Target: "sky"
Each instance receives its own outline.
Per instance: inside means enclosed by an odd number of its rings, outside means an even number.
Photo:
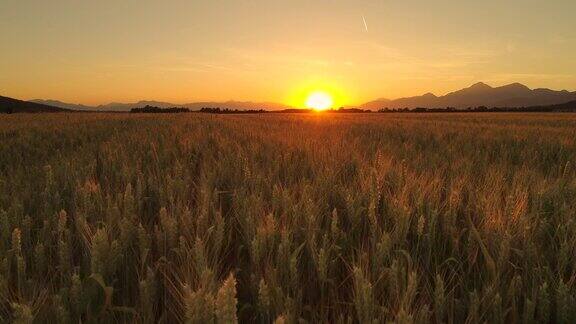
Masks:
[[[0,95],[24,99],[55,99],[67,102],[93,105],[114,102],[153,100],[181,103],[197,101],[267,101],[298,105],[305,99],[306,94],[316,90],[326,91],[334,97],[335,105],[353,105],[380,98],[392,99],[432,92],[439,95],[482,81],[495,86],[519,81],[533,88],[576,89],[576,0],[493,0],[473,1],[451,0],[319,0],[315,1],[293,0],[101,0],[97,1],[59,0],[0,0]]]

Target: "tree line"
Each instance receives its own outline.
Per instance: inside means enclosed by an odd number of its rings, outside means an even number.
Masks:
[[[576,112],[576,100],[563,104],[522,107],[489,107],[483,106],[473,107],[469,107],[465,109],[458,109],[454,107],[436,108],[429,108],[419,107],[411,109],[407,108],[384,108],[377,111],[381,113],[440,113],[463,112]]]
[[[178,107],[166,108],[162,108],[148,105],[142,108],[134,108],[129,111],[132,113],[186,113],[190,112],[190,109],[186,108]]]

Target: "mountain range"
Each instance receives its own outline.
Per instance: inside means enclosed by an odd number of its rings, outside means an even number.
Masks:
[[[134,108],[141,108],[146,106],[150,106],[162,108],[171,108],[175,107],[180,108],[187,108],[191,110],[199,110],[203,108],[215,108],[245,110],[257,110],[261,109],[272,110],[282,110],[294,108],[283,104],[267,102],[232,101],[220,102],[198,102],[183,104],[177,104],[165,102],[153,101],[141,101],[134,103],[112,103],[96,106],[89,106],[78,104],[72,104],[54,100],[48,100],[36,99],[29,101],[36,103],[73,110],[84,111],[105,111],[116,112],[129,111]]]
[[[376,110],[386,108],[394,109],[401,108],[434,108],[453,107],[461,109],[471,107],[485,106],[488,107],[522,107],[561,104],[569,101],[576,100],[576,92],[570,92],[566,90],[558,91],[543,88],[535,89],[531,89],[524,85],[519,83],[515,83],[499,87],[492,87],[484,83],[480,82],[469,87],[441,96],[437,96],[431,93],[428,93],[421,96],[409,97],[392,100],[386,99],[380,99],[363,104],[360,108],[372,110]]]
[[[462,109],[481,106],[492,107],[524,107],[554,105],[576,100],[576,92],[571,92],[566,90],[558,91],[543,88],[531,89],[521,83],[515,83],[498,87],[492,87],[484,83],[480,82],[469,87],[440,96],[429,93],[419,96],[401,98],[392,100],[386,99],[380,99],[362,104],[358,108],[370,110],[408,108],[438,108],[451,107]],[[0,96],[0,107],[16,107],[15,102],[23,107],[23,111],[61,111],[66,110],[89,111],[106,111],[117,112],[128,111],[133,108],[138,108],[149,106],[164,108],[178,107],[194,110],[199,110],[203,108],[218,108],[236,110],[256,110],[263,109],[271,111],[279,111],[295,108],[284,104],[265,102],[244,102],[238,101],[216,102],[196,102],[184,104],[176,104],[167,102],[151,101],[141,101],[133,103],[112,103],[96,106],[91,106],[67,103],[55,100],[46,100],[38,99],[25,102]]]

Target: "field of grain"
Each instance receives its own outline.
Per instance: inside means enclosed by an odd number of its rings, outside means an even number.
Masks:
[[[200,114],[157,115],[109,114],[0,115],[0,321],[78,323],[124,322],[149,323],[231,323],[235,322],[278,323],[410,323],[414,322],[455,323],[574,323],[576,312],[576,114],[320,114],[227,116]]]

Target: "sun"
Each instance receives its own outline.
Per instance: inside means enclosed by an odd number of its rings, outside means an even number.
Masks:
[[[331,95],[325,92],[321,91],[317,91],[310,94],[307,98],[305,103],[307,108],[312,109],[318,111],[323,111],[332,108],[333,104],[333,99]]]

